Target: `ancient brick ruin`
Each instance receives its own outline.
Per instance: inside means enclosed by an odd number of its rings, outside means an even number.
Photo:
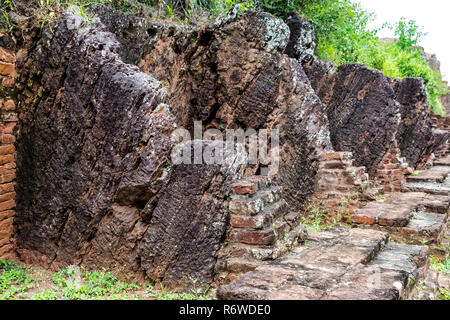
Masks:
[[[11,240],[13,235],[13,221],[15,210],[15,183],[16,177],[15,144],[16,126],[17,122],[16,103],[14,97],[13,89],[17,75],[15,68],[15,56],[14,51],[4,48],[0,48],[0,69],[2,96],[0,100],[1,112],[0,129],[0,140],[1,144],[0,149],[0,228],[0,256],[5,257],[14,257],[13,245]]]
[[[432,288],[437,282],[437,274],[428,270],[430,251],[419,243],[424,238],[439,245],[446,238],[450,202],[449,117],[431,116],[422,79],[392,79],[362,65],[350,64],[337,68],[314,57],[314,30],[308,22],[292,14],[285,22],[265,13],[250,11],[240,14],[236,11],[207,25],[188,27],[126,15],[102,5],[95,5],[95,22],[87,23],[75,11],[61,14],[52,31],[36,32],[23,42],[3,33],[0,51],[1,99],[0,194],[0,257],[13,257],[21,262],[53,268],[76,264],[92,268],[107,268],[122,274],[133,274],[171,286],[190,276],[218,287],[219,299],[390,299],[415,297],[413,277],[427,280]],[[170,163],[171,154],[176,144],[170,136],[178,128],[194,129],[194,121],[202,121],[202,130],[249,129],[279,131],[280,165],[278,173],[268,176],[265,163],[239,163],[233,158],[223,165]],[[374,200],[352,211],[351,219],[356,228],[337,228],[311,234],[298,222],[310,198],[333,210],[349,196]],[[381,268],[384,279],[381,289],[366,288],[360,284]],[[391,256],[403,256],[400,267],[394,268]],[[201,148],[211,146],[212,141],[199,141]],[[399,241],[389,243],[390,235]],[[409,242],[400,243],[406,234]]]

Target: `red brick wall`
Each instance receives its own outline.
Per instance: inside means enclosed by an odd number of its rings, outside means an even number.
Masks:
[[[15,57],[13,53],[0,47],[0,93],[1,91],[0,100],[0,257],[4,259],[12,258],[14,256],[13,251],[12,239],[13,229],[13,221],[15,205],[15,180],[16,176],[15,151],[15,132],[17,120],[16,105],[12,95],[15,79],[17,76],[15,69]]]

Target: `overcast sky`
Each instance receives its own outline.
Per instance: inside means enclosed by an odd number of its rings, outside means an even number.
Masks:
[[[429,33],[423,39],[420,45],[424,47],[427,52],[436,54],[441,63],[441,71],[445,80],[450,81],[450,0],[352,0],[355,2],[359,2],[363,8],[376,13],[376,20],[372,26],[377,27],[381,26],[384,22],[395,23],[402,17],[416,21],[418,25],[424,27],[424,31]],[[394,37],[393,31],[381,31],[379,37]]]

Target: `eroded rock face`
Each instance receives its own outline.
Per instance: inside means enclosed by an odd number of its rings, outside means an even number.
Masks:
[[[319,154],[332,150],[328,132],[328,121],[321,102],[312,89],[300,63],[295,59],[290,59],[283,53],[289,41],[289,29],[283,22],[267,14],[250,11],[243,14],[239,19],[233,15],[221,20],[217,20],[215,24],[192,32],[189,36],[171,36],[171,32],[165,32],[155,44],[154,48],[140,64],[141,69],[156,76],[161,81],[167,84],[173,111],[179,124],[192,129],[193,119],[203,121],[204,128],[229,129],[278,129],[280,136],[280,172],[275,178],[285,189],[283,197],[292,204],[298,206],[313,192]],[[249,175],[258,171],[260,166],[255,166]]]
[[[295,12],[289,14],[285,21],[288,26],[290,30],[290,38],[285,50],[285,52],[289,57],[297,59],[302,64],[312,61],[315,57],[314,55],[316,46],[315,42],[316,38],[313,24],[311,22],[301,18],[299,14]]]
[[[71,14],[64,14],[56,28],[54,36],[47,32],[24,64],[22,78],[29,86],[23,87],[20,94],[24,102],[21,109],[20,123],[21,131],[18,140],[17,213],[15,219],[17,238],[19,248],[36,251],[63,263],[76,263],[82,260],[104,219],[114,219],[116,210],[112,210],[112,205],[138,207],[145,203],[161,186],[159,179],[168,160],[172,145],[170,135],[175,127],[175,122],[167,104],[166,93],[155,79],[122,62],[118,54],[120,47],[114,36],[99,25],[80,28],[83,23],[80,18]],[[141,220],[138,214],[128,220]]]
[[[450,93],[444,94],[446,95],[441,96],[441,102],[443,106],[447,116],[449,116],[450,114]]]
[[[235,153],[233,157],[225,151],[226,162],[222,164],[206,165],[192,165],[182,164],[175,166],[160,193],[158,201],[150,201],[144,209],[152,212],[152,216],[147,229],[139,246],[139,253],[141,265],[151,279],[163,280],[170,283],[188,277],[212,281],[218,252],[225,237],[228,219],[228,203],[226,199],[230,190],[231,183],[241,175],[244,162],[240,158],[239,154]],[[202,144],[202,150],[212,144],[224,144],[220,142],[209,142],[196,140],[191,145],[192,155],[194,151],[194,143]],[[155,205],[154,209],[149,208]]]
[[[54,34],[47,32],[20,65],[22,85],[19,89],[21,130],[17,141],[18,159],[16,234],[18,250],[24,260],[45,262],[49,265],[83,264],[95,268],[113,268],[119,271],[143,273],[151,279],[171,283],[192,275],[205,282],[212,279],[218,251],[224,241],[228,220],[228,194],[231,182],[244,175],[254,175],[265,169],[263,164],[252,165],[245,170],[229,161],[224,165],[173,165],[169,162],[174,143],[171,133],[178,127],[192,129],[194,120],[203,120],[203,129],[278,129],[280,144],[280,171],[272,178],[284,186],[287,200],[298,207],[313,192],[320,153],[332,151],[324,106],[312,89],[300,63],[284,54],[290,33],[283,21],[263,13],[248,12],[239,17],[236,12],[216,20],[214,24],[191,30],[174,25],[164,25],[132,18],[98,5],[99,18],[86,24],[75,14],[65,13],[54,27]],[[142,43],[129,36],[135,31],[148,43]],[[139,68],[128,63],[139,62]]]
[[[335,67],[330,63],[322,61],[314,61],[305,65],[305,70],[315,91],[326,106],[326,110],[330,125],[330,134],[333,147],[340,151],[352,151],[357,165],[366,166],[369,174],[373,179],[376,175],[377,168],[385,154],[398,147],[401,151],[399,156],[405,157],[409,165],[415,168],[423,165],[423,159],[428,159],[441,143],[439,139],[432,134],[432,123],[425,89],[422,78],[407,78],[402,80],[386,78],[381,72],[356,64],[341,65],[335,72]]]
[[[353,64],[343,65],[338,68],[337,72],[329,69],[326,65],[320,64],[318,69],[309,72],[313,85],[317,86],[316,91],[324,102],[330,125],[330,132],[331,140],[335,150],[346,151],[352,151],[357,166],[365,166],[370,176],[374,177],[379,162],[392,145],[396,134],[400,119],[399,114],[399,105],[386,77],[380,72],[361,65]]]
[[[400,104],[400,109],[401,121],[397,132],[396,139],[402,155],[411,167],[416,168],[420,162],[431,154],[430,150],[432,145],[433,137],[431,117],[429,111],[429,106],[426,91],[424,84],[423,79],[419,78],[407,78],[402,80],[393,80],[392,84],[395,94],[395,98]]]

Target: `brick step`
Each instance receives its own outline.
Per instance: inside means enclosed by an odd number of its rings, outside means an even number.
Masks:
[[[441,158],[434,161],[433,165],[438,166],[450,166],[450,157],[443,157],[445,158]],[[448,152],[446,153],[450,153],[450,152]]]
[[[297,242],[302,243],[307,237],[306,228],[299,226],[293,229],[286,238],[290,239],[281,239],[279,244],[275,245],[262,245],[258,246],[240,243],[230,244],[226,251],[227,256],[225,268],[220,271],[226,271],[232,273],[237,274],[254,270],[257,266],[262,264],[265,262],[269,262],[281,257],[284,254],[288,253],[289,249],[284,246],[287,245],[296,245]],[[287,244],[283,242],[286,240],[290,242]]]
[[[260,264],[261,266],[261,261],[255,259],[245,258],[229,258],[231,259],[227,259],[226,263],[225,268],[226,271],[232,274],[238,275],[251,271],[255,270]]]
[[[438,213],[447,214],[450,204],[450,200],[448,196],[432,195],[421,192],[410,192],[406,193],[395,193],[387,194],[379,201],[375,202],[371,202],[351,215],[352,222],[359,224],[403,227],[406,226],[415,211],[423,210]]]
[[[450,179],[448,176],[444,181],[443,183],[427,182],[408,182],[404,185],[409,191],[414,192],[424,192],[429,194],[438,195],[446,195],[446,196],[450,195]]]
[[[282,196],[282,187],[275,186],[271,186],[273,187],[262,189],[264,190],[259,191],[259,194],[263,197],[265,198],[266,203],[270,204],[280,200]]]
[[[282,234],[291,227],[289,225],[282,217],[280,217],[272,223],[272,225],[260,230],[251,229],[251,228],[246,229],[242,229],[234,228],[230,233],[228,237],[230,242],[240,243],[252,245],[274,245],[277,239],[277,235]]]
[[[413,240],[416,244],[420,243],[424,240],[428,240],[427,244],[433,243],[436,244],[440,244],[447,229],[448,214],[439,214],[420,211],[414,213],[412,217],[407,226],[400,230],[405,236],[409,236],[408,239],[409,241]]]
[[[448,171],[427,170],[421,172],[417,175],[409,175],[407,178],[407,182],[428,182],[443,183],[445,179],[448,175]]]
[[[425,278],[418,279],[413,290],[412,291],[408,299],[411,300],[437,300],[437,294],[439,277],[439,273],[435,270],[429,269]]]
[[[439,245],[442,241],[445,234],[448,228],[447,227],[448,215],[420,211],[418,212],[413,212],[410,217],[406,226],[398,226],[374,224],[370,225],[364,224],[358,224],[358,228],[373,229],[388,232],[397,242],[420,245],[418,244],[432,244]]]
[[[337,299],[378,300],[407,298],[411,292],[415,279],[427,275],[429,248],[420,246],[395,244],[391,242],[387,243],[388,234],[382,231],[345,228],[336,228],[322,231],[311,235],[308,239],[307,245],[297,247],[290,253],[268,264],[261,265],[229,284],[220,286],[217,291],[217,298],[223,299],[275,300],[280,299],[304,300],[315,299]]]
[[[333,152],[329,153],[324,153],[320,155],[320,157],[322,161],[339,160],[352,160],[353,156],[354,155],[350,152]]]
[[[445,172],[450,173],[450,166],[435,165],[430,167],[427,169],[430,171],[441,171]]]
[[[423,193],[395,193],[387,196],[382,202],[371,202],[351,215],[352,222],[363,228],[372,228],[378,230],[387,231],[397,239],[401,239],[401,242],[405,242],[419,244],[425,240],[429,243],[439,244],[440,243],[447,228],[448,212],[450,201],[449,197],[443,196],[436,196]]]
[[[234,194],[239,195],[252,195],[256,193],[260,190],[263,190],[270,187],[271,182],[269,178],[261,175],[251,176],[240,180],[233,183],[231,187]]]
[[[265,209],[266,205],[266,195],[257,195],[252,197],[246,197],[232,196],[229,202],[229,210],[232,214],[236,214],[249,216],[253,216],[261,212]]]
[[[425,211],[430,212],[445,214],[449,211],[450,207],[450,197],[441,195],[435,195],[425,194],[425,196],[420,200],[418,208]]]
[[[233,228],[262,229],[272,225],[273,221],[286,214],[289,208],[289,207],[285,200],[282,199],[266,207],[255,215],[246,215],[232,214],[230,217],[230,224]]]
[[[349,167],[345,169],[344,168],[344,172],[348,174],[350,176],[360,176],[363,178],[368,178],[365,167]],[[320,169],[320,173],[326,178],[334,178],[341,175],[343,169],[335,168],[330,168],[326,169]]]
[[[319,169],[343,169],[354,166],[353,165],[353,159],[349,159],[351,160],[331,160],[321,161],[319,167]]]
[[[229,209],[232,214],[251,215],[255,215],[263,211],[267,206],[280,200],[282,188],[275,186],[273,187],[263,189],[252,195],[232,195],[229,204]]]
[[[404,206],[400,206],[390,203],[386,203],[373,202],[360,209],[355,213],[351,215],[351,221],[356,224],[373,225],[388,226],[403,227],[407,225],[410,218],[416,206],[415,204],[405,204]]]

